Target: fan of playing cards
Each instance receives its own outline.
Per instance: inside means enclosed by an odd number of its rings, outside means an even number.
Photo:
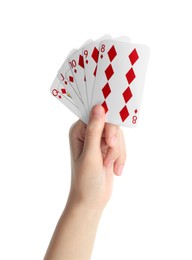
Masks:
[[[104,108],[106,115],[106,122],[118,125],[132,127],[136,126],[138,117],[140,110],[140,106],[149,54],[149,48],[144,45],[131,43],[128,37],[113,38],[108,35],[106,35],[95,41],[89,40],[78,49],[73,49],[69,54],[59,71],[51,87],[51,93],[66,106],[84,122],[87,123],[89,118],[89,114],[93,106],[100,103]]]

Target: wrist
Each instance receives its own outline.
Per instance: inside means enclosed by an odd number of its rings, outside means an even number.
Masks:
[[[79,216],[83,216],[87,218],[88,219],[99,221],[100,218],[102,214],[103,210],[104,207],[103,207],[99,205],[88,203],[80,199],[76,199],[75,197],[70,194],[67,202],[65,210],[71,213],[72,214],[78,214]]]

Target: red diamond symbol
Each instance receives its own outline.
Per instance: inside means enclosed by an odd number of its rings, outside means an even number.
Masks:
[[[107,79],[108,81],[114,73],[113,69],[111,65],[112,64],[110,64],[105,71],[105,72]]]
[[[126,103],[130,100],[132,96],[132,93],[129,86],[123,93],[123,96]]]
[[[82,55],[79,55],[79,62],[78,60],[79,67],[80,65],[83,69],[84,68],[84,64],[83,57]]]
[[[97,64],[99,55],[99,50],[95,47],[93,51],[91,56],[92,56],[93,59]]]
[[[70,82],[74,82],[74,80],[72,76],[69,76],[69,80]]]
[[[101,105],[103,106],[105,113],[109,112],[108,111],[108,109],[106,101],[104,101]]]
[[[67,85],[67,81],[63,82],[66,84],[64,85]]]
[[[113,45],[108,52],[108,55],[111,63],[112,61],[115,57],[117,55],[116,50],[114,46],[115,45]]]
[[[129,114],[128,110],[126,106],[123,107],[123,108],[119,113],[122,120],[124,122],[129,115]]]
[[[127,73],[126,76],[128,83],[131,84],[131,83],[135,78],[136,77],[134,71],[132,67]]]
[[[66,89],[64,88],[61,89],[62,94],[66,94]]]
[[[136,62],[139,57],[137,52],[135,48],[130,54],[129,57],[130,61],[132,65]]]
[[[106,84],[102,89],[103,94],[105,98],[106,99],[111,92],[111,91],[110,87],[108,83],[106,83]]]
[[[138,111],[136,108],[134,111],[135,115]]]
[[[97,67],[96,65],[93,75],[96,76],[97,71]]]

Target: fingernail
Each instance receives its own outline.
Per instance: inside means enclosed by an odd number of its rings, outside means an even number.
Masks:
[[[113,165],[115,161],[113,160],[109,160],[106,164],[107,169],[108,168],[111,168]]]
[[[103,115],[103,107],[98,105],[94,107],[92,111],[92,115],[100,117]]]
[[[117,169],[117,175],[119,175],[119,177],[122,173],[124,166],[123,165],[119,165]]]
[[[117,138],[116,136],[112,136],[110,140],[111,147],[112,146],[114,146],[116,144]]]

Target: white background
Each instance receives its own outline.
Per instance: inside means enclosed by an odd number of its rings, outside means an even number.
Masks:
[[[104,213],[100,223],[92,259],[96,260],[139,260],[143,259],[152,260],[160,259],[169,260],[192,259],[192,147],[192,127],[191,120],[192,104],[191,100],[192,76],[191,66],[192,54],[192,46],[191,27],[192,21],[190,1],[171,1],[166,0],[158,1],[80,1],[45,1],[41,0],[25,1],[1,0],[0,5],[0,125],[0,259],[6,260],[10,259],[29,260],[42,259],[59,216],[65,204],[69,188],[70,176],[70,162],[68,142],[68,131],[71,124],[76,120],[75,116],[49,94],[49,89],[56,73],[71,48],[79,46],[89,38],[95,39],[107,33],[113,36],[128,35],[135,43],[144,43],[150,46],[151,53],[142,103],[139,125],[136,129],[124,129],[128,156],[126,166],[122,177],[116,177],[113,196]]]

